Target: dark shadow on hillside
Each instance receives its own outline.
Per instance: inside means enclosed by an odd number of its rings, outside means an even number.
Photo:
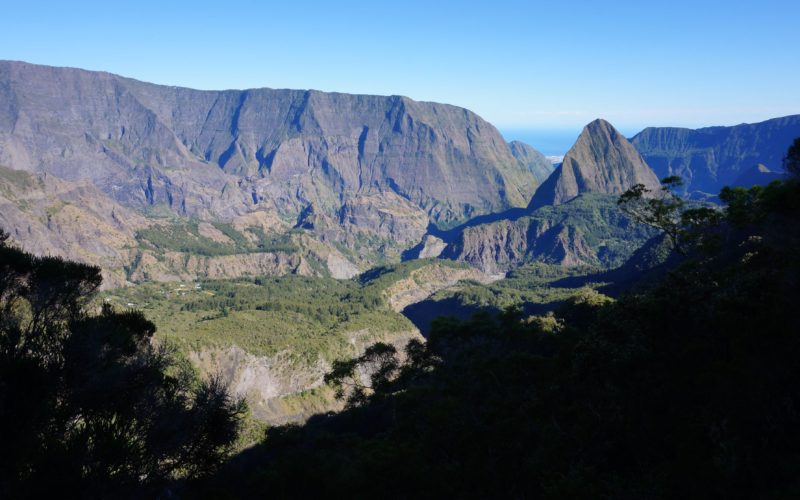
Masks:
[[[475,217],[460,225],[450,229],[444,230],[440,229],[432,223],[429,223],[427,230],[430,235],[437,237],[448,243],[452,243],[455,239],[464,229],[475,226],[505,220],[514,221],[530,213],[528,209],[519,207],[515,207],[502,212],[486,214]]]
[[[359,283],[364,284],[376,279],[385,274],[392,272],[394,269],[389,266],[378,266],[365,271],[358,276]]]
[[[418,259],[421,253],[425,246],[424,242],[422,241],[411,248],[404,250],[401,254],[401,262],[406,262],[412,260]],[[433,225],[429,223],[428,230],[430,233],[430,227]]]
[[[410,305],[400,312],[407,318],[419,329],[423,336],[427,338],[431,328],[431,324],[433,320],[439,317],[452,317],[462,320],[468,320],[472,315],[481,311],[485,311],[495,314],[501,311],[492,307],[483,307],[475,305],[464,305],[455,298],[451,297],[443,300],[427,300]]]
[[[579,288],[599,283],[606,283],[600,287],[592,286],[599,292],[612,297],[618,297],[625,292],[645,287],[661,278],[669,270],[668,266],[659,266],[655,268],[644,270],[635,270],[624,265],[611,270],[579,276],[566,277],[555,281],[548,285],[554,288]]]
[[[401,311],[420,331],[426,339],[430,331],[432,322],[439,317],[452,317],[462,321],[468,320],[478,313],[487,313],[494,316],[502,312],[499,308],[492,306],[482,306],[471,304],[464,304],[454,297],[441,300],[426,300],[409,306]],[[521,306],[523,316],[541,315],[554,310],[560,306],[561,302],[553,302],[544,303],[526,303]]]
[[[549,286],[553,288],[580,288],[592,283],[607,282],[612,280],[611,272],[607,271],[601,271],[599,272],[577,276],[572,276],[559,279],[550,283]]]

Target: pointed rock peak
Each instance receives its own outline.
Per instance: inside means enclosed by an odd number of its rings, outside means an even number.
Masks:
[[[586,126],[573,146],[565,156],[562,164],[536,192],[530,204],[530,208],[537,208],[541,206],[562,204],[585,192],[619,194],[636,184],[643,184],[650,189],[659,189],[660,185],[658,178],[627,139],[605,120],[597,119]]]
[[[627,139],[610,123],[603,119],[598,118],[586,125],[573,148],[581,143],[581,139],[587,139],[595,141],[601,140],[613,143],[618,143],[622,141],[628,143]]]
[[[591,130],[605,130],[610,131],[617,132],[615,128],[607,121],[601,118],[598,118],[588,124],[584,127],[584,131]]]

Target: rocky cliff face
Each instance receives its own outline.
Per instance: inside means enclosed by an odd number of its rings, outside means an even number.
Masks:
[[[644,243],[652,234],[648,229],[632,222],[616,207],[616,196],[610,195],[586,193],[562,205],[543,207],[523,216],[464,228],[442,253],[442,257],[466,262],[490,274],[504,273],[528,262],[539,261],[567,266],[588,265],[611,267],[621,264],[638,246]]]
[[[616,206],[616,196],[636,184],[643,184],[654,191],[660,188],[659,180],[631,144],[605,120],[596,120],[586,126],[573,147],[569,150],[563,162],[537,190],[526,212],[511,211],[507,217],[484,224],[468,224],[452,238],[441,256],[470,263],[487,273],[503,273],[529,261],[541,261],[566,265],[618,265],[649,236],[648,231],[632,223]]]
[[[631,142],[660,177],[677,175],[683,178],[686,192],[698,191],[716,195],[723,186],[734,184],[739,176],[759,163],[774,171],[782,171],[782,160],[793,139],[800,136],[800,115],[794,115],[753,124],[745,124],[729,127],[711,127],[694,130],[681,128],[661,127],[647,128],[632,138]]]
[[[628,140],[624,137],[608,122],[599,119],[586,126],[573,146],[565,156],[562,164],[537,190],[530,204],[532,209],[548,205],[558,205],[568,201],[583,193],[619,194],[636,184],[642,184],[651,189],[656,190],[660,188],[659,179]]]
[[[115,203],[87,181],[70,182],[45,174],[36,174],[0,167],[0,225],[11,234],[12,243],[23,244],[26,250],[38,255],[59,255],[69,259],[87,262],[101,266],[105,284],[115,286],[126,282],[122,268],[133,259],[132,248],[136,247],[135,235],[137,230],[145,227],[150,223],[144,217]]]
[[[221,375],[222,379],[232,394],[245,398],[254,418],[270,425],[283,425],[289,423],[303,422],[313,415],[343,409],[343,402],[336,399],[334,390],[324,384],[324,377],[331,369],[331,362],[321,356],[312,364],[299,363],[288,353],[282,353],[275,356],[259,356],[249,353],[235,345],[226,347],[206,348],[188,353],[188,358],[199,372],[205,376]],[[399,353],[403,353],[406,346],[411,339],[423,340],[421,334],[415,329],[403,332],[375,332],[367,330],[347,332],[347,339],[353,348],[352,356],[358,356],[375,341],[393,344]],[[366,383],[370,374],[363,374]]]
[[[363,96],[311,91],[261,89],[215,92],[154,85],[104,73],[0,61],[0,165],[69,182],[85,182],[108,203],[146,215],[229,222],[256,213],[266,214],[284,224],[284,232],[296,226],[326,246],[349,249],[346,265],[339,261],[333,267],[366,268],[385,258],[393,259],[420,242],[430,223],[446,229],[475,216],[526,204],[539,182],[541,154],[519,143],[510,148],[492,125],[465,109],[442,104],[418,102],[404,97]],[[12,230],[26,221],[9,221]],[[89,257],[88,262],[101,263],[102,259]],[[67,254],[59,244],[55,253]]]
[[[267,89],[216,92],[152,85],[109,74],[0,61],[0,163],[16,169],[45,172],[70,180],[88,179],[109,196],[126,206],[137,208],[163,204],[179,214],[226,216],[243,213],[262,203],[293,217],[310,204],[333,215],[347,199],[359,195],[379,195],[389,192],[410,200],[435,222],[446,226],[472,215],[525,204],[538,183],[529,167],[518,161],[495,128],[471,112],[454,106],[419,102],[406,98]]]

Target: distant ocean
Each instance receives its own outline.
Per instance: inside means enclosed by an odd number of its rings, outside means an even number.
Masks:
[[[516,140],[526,143],[542,153],[546,156],[564,156],[574,143],[582,131],[582,128],[574,129],[523,129],[499,128],[500,132],[508,142]],[[619,129],[628,139],[637,133],[640,129],[629,128]]]
[[[515,140],[523,142],[531,146],[546,156],[563,156],[572,146],[581,132],[581,129],[571,130],[542,130],[520,129],[500,129],[501,133],[508,142]]]

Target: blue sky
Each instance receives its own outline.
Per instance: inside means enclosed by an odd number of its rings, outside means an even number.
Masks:
[[[0,58],[108,71],[151,82],[207,89],[266,87],[304,88],[355,93],[400,94],[417,99],[452,103],[472,109],[503,130],[561,130],[571,133],[596,117],[605,117],[628,134],[648,125],[699,126],[759,121],[771,117],[800,113],[800,39],[798,35],[799,1],[563,1],[379,1],[273,2],[236,0],[224,1],[50,2],[4,1],[0,32]]]

